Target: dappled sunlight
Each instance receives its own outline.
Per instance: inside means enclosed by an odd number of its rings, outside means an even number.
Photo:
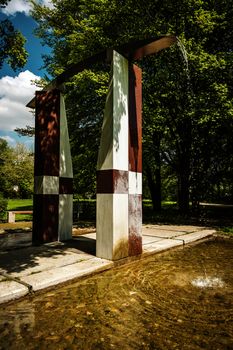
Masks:
[[[59,175],[62,177],[68,177],[73,178],[72,159],[71,157],[70,146],[68,128],[66,114],[65,107],[64,98],[61,94],[60,101],[60,165],[59,163],[60,168]]]
[[[37,104],[36,108],[37,110],[37,115],[35,128],[36,132],[35,152],[37,156],[35,159],[35,168],[37,172],[36,176],[45,174],[48,175],[55,176],[59,174],[59,132],[60,134],[59,125],[59,121],[58,117],[59,113],[59,106],[58,91],[48,91],[47,93],[43,92],[37,92]]]
[[[114,93],[113,98],[113,110],[114,126],[113,133],[114,147],[118,153],[120,148],[128,149],[128,141],[126,145],[128,137],[127,129],[128,131],[128,88],[129,90],[128,83],[128,66],[129,64],[127,59],[126,59],[117,52],[113,50],[113,89]]]
[[[217,277],[209,277],[205,276],[203,277],[199,277],[191,281],[192,285],[201,288],[216,288],[220,287],[220,288],[224,287],[224,283],[221,278]]]
[[[60,241],[64,241],[72,238],[72,227],[73,223],[72,218],[73,220],[73,195],[67,194],[60,195],[59,196],[59,219],[58,236],[58,240]]]

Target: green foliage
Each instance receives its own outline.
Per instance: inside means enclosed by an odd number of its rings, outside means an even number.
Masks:
[[[73,79],[73,83],[69,83],[69,89],[66,96],[67,114],[68,121],[70,132],[70,138],[74,172],[74,185],[75,193],[79,193],[85,196],[94,195],[95,191],[97,155],[102,121],[102,115],[104,107],[106,90],[106,83],[108,80],[108,74],[102,71],[100,72],[93,72],[85,70]]]
[[[6,140],[0,139],[0,152],[1,156],[0,171],[0,192],[2,192],[5,198],[12,198],[16,197],[23,198],[30,198],[33,192],[33,172],[34,158],[32,154],[27,149],[23,144],[17,144],[15,148],[8,147]]]
[[[163,193],[156,200],[166,197],[174,199],[177,195],[180,209],[188,211],[190,196],[194,204],[202,200],[226,200],[233,201],[233,186],[231,181],[233,174],[232,144],[233,118],[233,60],[231,44],[233,23],[233,3],[226,0],[219,0],[204,2],[200,0],[189,0],[167,1],[151,0],[146,2],[129,0],[92,0],[88,1],[66,0],[53,0],[54,8],[50,9],[34,4],[34,16],[38,23],[37,35],[53,49],[53,55],[44,59],[49,73],[55,76],[65,70],[68,65],[110,46],[115,46],[129,41],[170,33],[177,34],[187,50],[188,64],[185,60],[182,50],[182,45],[172,47],[152,57],[147,57],[140,63],[143,69],[143,139],[144,183],[149,183],[144,192],[150,190],[152,198],[161,186]],[[95,169],[100,131],[101,119],[108,82],[109,67],[102,63],[78,75],[67,86],[66,99],[74,163],[75,187],[78,193],[95,194]]]
[[[13,131],[16,131],[20,136],[24,136],[33,137],[35,133],[35,128],[33,126],[29,126],[27,124],[25,128],[17,128]]]
[[[94,200],[88,199],[84,199],[80,198],[77,200],[78,199],[74,199],[73,204],[73,218],[74,222],[76,222],[82,220],[90,220],[94,222],[96,217],[96,201]]]
[[[33,200],[31,199],[9,199],[8,202],[7,210],[11,211],[18,210],[32,210],[33,208]]]
[[[1,220],[5,217],[7,209],[7,203],[8,205],[7,199],[3,198],[3,196],[0,192],[0,220]]]
[[[8,63],[14,71],[22,67],[26,64],[28,55],[24,47],[26,40],[23,36],[19,31],[15,30],[11,22],[7,19],[0,22],[0,70],[4,62]]]
[[[233,235],[233,227],[232,226],[230,227],[226,227],[228,226],[221,228],[221,231],[230,235]]]
[[[28,211],[33,210],[33,200],[31,199],[9,199],[8,202],[7,210],[10,211]],[[15,220],[18,221],[32,221],[32,214],[23,214],[17,215],[16,213],[16,217]]]

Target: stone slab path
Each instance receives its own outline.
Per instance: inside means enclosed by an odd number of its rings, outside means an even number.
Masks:
[[[73,240],[66,243],[53,243],[38,247],[30,246],[30,233],[21,240],[28,246],[9,250],[10,244],[7,240],[0,245],[1,249],[0,254],[0,303],[4,303],[24,296],[33,292],[53,287],[59,284],[103,271],[114,267],[115,263],[108,260],[97,258],[95,255],[95,233],[84,234],[73,238]],[[212,236],[216,231],[213,229],[205,229],[204,227],[192,226],[152,225],[144,225],[142,230],[143,236],[143,252],[142,256],[145,256],[183,245]],[[125,262],[130,261],[125,258]],[[10,241],[12,245],[12,237]]]

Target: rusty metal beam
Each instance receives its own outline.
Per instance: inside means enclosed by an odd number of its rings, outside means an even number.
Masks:
[[[143,40],[137,41],[132,41],[126,44],[113,48],[107,49],[75,64],[70,65],[64,72],[59,75],[46,86],[43,90],[46,91],[52,90],[53,88],[62,89],[62,85],[75,75],[84,70],[85,69],[90,69],[93,64],[101,62],[107,62],[109,59],[109,51],[113,50],[117,51],[130,60],[139,60],[148,55],[155,54],[164,49],[169,47],[177,42],[177,37],[173,35],[167,35],[159,38],[151,38]],[[35,98],[33,98],[26,106],[30,108],[35,108]]]

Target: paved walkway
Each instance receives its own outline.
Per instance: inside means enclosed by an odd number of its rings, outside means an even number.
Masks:
[[[34,292],[85,276],[97,273],[111,268],[115,265],[113,261],[97,258],[95,254],[96,233],[88,233],[74,238],[73,240],[66,243],[52,243],[37,247],[28,246],[17,249],[9,249],[14,239],[12,238],[1,240],[0,263],[0,303],[8,302]],[[150,225],[145,225],[143,228],[143,252],[142,256],[145,256],[183,245],[205,238],[214,234],[215,230],[202,227],[192,226]],[[22,238],[21,245],[30,245],[31,232],[25,235],[21,234]],[[5,247],[9,250],[3,250],[5,241]]]

